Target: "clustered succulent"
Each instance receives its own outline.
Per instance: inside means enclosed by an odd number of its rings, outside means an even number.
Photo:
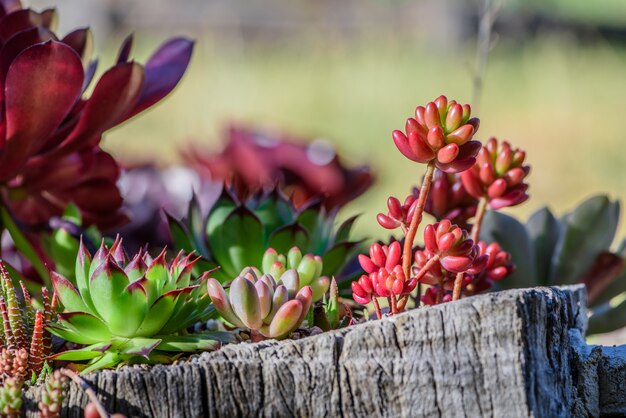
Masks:
[[[464,171],[474,165],[476,155],[480,148],[480,142],[471,140],[479,126],[479,118],[471,118],[471,108],[468,104],[462,105],[453,100],[449,101],[445,96],[440,96],[434,101],[429,103],[425,106],[418,106],[415,111],[415,118],[408,118],[405,127],[405,132],[397,130],[393,132],[393,139],[397,147],[404,156],[418,163],[432,163],[441,171],[453,173]]]
[[[478,241],[480,229],[488,204],[494,209],[519,204],[527,199],[527,185],[523,182],[530,169],[524,165],[525,154],[505,142],[499,145],[493,137],[483,146],[473,138],[479,126],[479,120],[471,117],[471,108],[441,96],[432,102],[416,108],[415,117],[407,120],[405,132],[395,130],[392,135],[395,145],[405,157],[415,162],[428,164],[420,189],[414,189],[401,205],[399,198],[391,196],[387,202],[387,214],[379,213],[376,220],[384,228],[393,230],[400,228],[404,236],[402,247],[399,240],[387,245],[372,244],[369,257],[361,255],[358,260],[367,274],[352,283],[353,297],[359,304],[373,303],[378,317],[383,315],[377,298],[385,298],[391,315],[404,310],[412,292],[417,289],[416,302],[430,305],[458,299],[463,293],[468,295],[489,289],[494,283],[511,274],[514,269],[509,255],[496,245]],[[415,249],[413,243],[424,212],[432,215],[439,221],[424,228],[424,247]],[[420,284],[429,286],[423,291]],[[473,227],[467,223],[473,219]]]
[[[103,244],[93,258],[82,244],[76,262],[76,285],[57,273],[52,274],[55,292],[63,309],[56,323],[47,327],[50,332],[68,341],[86,346],[78,349],[61,352],[53,357],[58,360],[89,361],[83,373],[124,363],[154,363],[171,361],[177,353],[216,349],[220,344],[215,334],[187,335],[186,329],[197,321],[208,318],[213,310],[202,279],[192,281],[192,267],[196,261],[189,256],[183,257],[180,253],[168,266],[164,252],[152,260],[145,254],[140,252],[129,259],[122,246],[121,240],[117,240],[109,249]]]
[[[282,339],[301,325],[308,313],[313,299],[311,286],[301,286],[298,272],[292,269],[286,271],[279,277],[275,278],[270,274],[264,274],[259,277],[253,268],[246,268],[230,283],[228,296],[220,283],[214,279],[209,279],[207,286],[209,294],[217,310],[224,319],[234,326],[246,328],[267,338]]]

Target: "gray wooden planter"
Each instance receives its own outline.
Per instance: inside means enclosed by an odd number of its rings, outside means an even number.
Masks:
[[[268,342],[227,346],[216,352],[203,354],[189,363],[145,369],[129,367],[92,374],[86,377],[99,394],[108,410],[138,417],[259,416],[339,417],[400,416],[421,417],[554,417],[621,416],[626,414],[626,349],[587,346],[583,340],[586,324],[585,296],[583,287],[514,290],[474,297],[434,307],[416,310],[392,317],[296,341]],[[62,416],[80,417],[87,398],[77,386],[71,384]],[[38,388],[33,388],[26,394],[27,416],[35,416]]]

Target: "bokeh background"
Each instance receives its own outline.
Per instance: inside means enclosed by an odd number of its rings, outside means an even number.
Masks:
[[[230,120],[282,128],[304,137],[328,139],[350,165],[371,164],[378,176],[374,188],[343,211],[345,216],[355,211],[365,215],[357,225],[360,232],[375,238],[384,236],[372,217],[384,208],[387,195],[407,195],[410,184],[419,182],[423,169],[403,158],[391,143],[391,130],[402,127],[416,106],[443,94],[472,105],[481,122],[478,139],[496,136],[527,150],[532,167],[531,200],[510,212],[524,218],[537,208],[546,204],[561,213],[589,195],[601,191],[624,200],[626,171],[626,2],[622,0],[490,0],[497,11],[480,98],[475,91],[477,36],[484,0],[407,1],[403,0],[61,0],[56,2],[61,15],[60,33],[79,26],[92,26],[97,54],[103,62],[112,62],[124,35],[135,32],[135,58],[143,61],[156,46],[171,35],[184,35],[197,39],[194,56],[183,82],[168,99],[154,109],[107,135],[104,146],[125,161],[155,160],[164,165],[179,161],[178,149],[192,142],[217,151],[223,144],[223,131]],[[37,9],[52,5],[52,0],[32,0],[28,3]]]

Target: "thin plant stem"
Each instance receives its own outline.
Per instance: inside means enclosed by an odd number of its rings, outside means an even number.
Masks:
[[[482,197],[479,201],[476,214],[474,223],[472,228],[471,237],[475,245],[478,242],[480,235],[481,228],[488,204],[488,200],[486,197]]]
[[[378,319],[382,319],[382,314],[378,300],[375,298],[372,299],[375,308],[376,314]]]
[[[436,301],[436,304],[440,304],[443,300],[444,292],[444,282],[443,278],[439,278],[438,285]]]
[[[388,298],[391,309],[392,314],[396,314],[398,313],[397,306],[397,301],[395,295],[393,295]]]
[[[454,284],[452,300],[453,301],[460,299],[461,295],[462,285],[464,274],[464,272],[459,272],[461,273],[457,273]]]
[[[479,201],[475,218],[474,224],[472,228],[471,237],[475,245],[478,241],[482,224],[486,211],[488,204],[488,199],[485,197],[481,197]],[[454,301],[459,300],[461,296],[462,284],[464,273],[461,272],[456,275],[453,292],[452,300]]]
[[[420,270],[414,278],[418,281],[418,285],[420,279],[431,269],[434,264],[438,262],[440,258],[438,254],[437,254],[428,260],[428,261]],[[407,295],[402,296],[398,302],[397,307],[399,311],[403,310],[409,298],[409,294],[405,294]],[[419,296],[419,290],[418,292],[418,298]],[[419,306],[419,299],[418,304]]]
[[[60,369],[61,373],[62,373],[74,381],[84,391],[91,401],[95,406],[101,418],[109,418],[109,414],[99,400],[94,390],[88,385],[86,381],[79,376],[74,372],[68,369]]]
[[[412,263],[412,253],[413,245],[417,230],[421,221],[425,203],[431,186],[435,168],[434,163],[430,162],[427,166],[427,169],[421,186],[416,208],[414,212],[407,232],[405,238],[403,253],[403,271],[405,275],[405,280],[409,280],[410,276],[410,267]]]

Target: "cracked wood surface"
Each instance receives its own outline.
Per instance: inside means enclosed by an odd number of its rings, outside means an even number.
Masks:
[[[467,298],[460,301],[422,309],[340,330],[294,341],[231,345],[212,353],[204,353],[183,364],[145,368],[124,367],[116,371],[97,372],[86,377],[102,399],[107,411],[123,413],[130,417],[187,417],[214,416],[383,417],[546,417],[587,416],[584,378],[575,377],[577,365],[572,345],[580,343],[571,333],[584,335],[586,322],[583,287],[513,290]],[[62,416],[81,417],[87,398],[73,382],[69,389]],[[35,416],[38,388],[31,388],[26,396],[27,416]],[[603,409],[598,399],[597,413]]]

